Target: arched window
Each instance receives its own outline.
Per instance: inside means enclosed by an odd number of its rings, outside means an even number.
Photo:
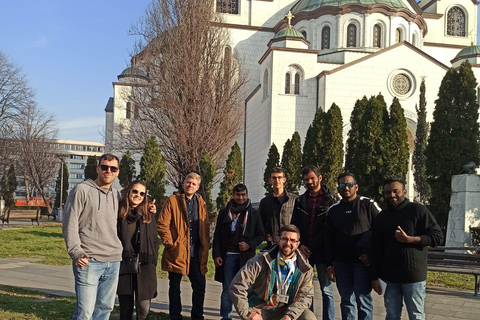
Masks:
[[[381,26],[378,24],[376,24],[373,29],[373,47],[380,48],[381,48]]]
[[[288,71],[285,75],[285,94],[290,94],[291,79],[291,75]]]
[[[265,70],[264,74],[263,85],[263,98],[264,100],[267,96],[268,98],[268,70]]]
[[[321,49],[330,49],[330,28],[329,26],[325,26],[322,30],[321,47]]]
[[[465,37],[466,35],[466,17],[465,13],[460,7],[456,6],[454,6],[448,11],[447,16],[447,35]]]
[[[418,46],[417,42],[417,38],[416,34],[413,34],[412,37],[412,45],[416,46],[417,48]]]
[[[396,35],[395,42],[398,43],[401,41],[402,41],[402,32],[400,28],[397,28],[396,31]]]
[[[304,31],[301,31],[301,32],[305,39],[307,39],[307,33],[304,29]]]
[[[357,35],[357,28],[355,24],[349,24],[347,28],[347,47],[356,47],[357,45],[356,37]]]
[[[238,6],[238,0],[217,0],[216,3],[216,11],[222,13],[237,14],[239,13]]]
[[[126,118],[129,119],[131,118],[132,109],[131,104],[131,102],[127,102],[126,107]]]
[[[300,94],[300,75],[301,74],[297,73],[296,72],[295,77],[294,90],[294,94]]]

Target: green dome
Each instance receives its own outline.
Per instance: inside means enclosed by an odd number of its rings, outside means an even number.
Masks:
[[[293,28],[285,28],[281,30],[274,36],[275,37],[272,39],[276,39],[284,37],[295,38],[302,39],[306,40],[305,39],[302,33],[299,31]]]
[[[122,71],[122,73],[118,76],[120,77],[133,76],[137,76],[147,78],[147,73],[141,69],[136,67],[129,67]]]
[[[312,11],[318,8],[323,7],[340,7],[351,4],[359,4],[369,6],[377,4],[382,4],[386,5],[390,7],[400,9],[400,8],[409,9],[402,0],[300,0],[291,10],[292,14],[296,14],[303,11]]]
[[[463,49],[456,55],[455,59],[465,57],[480,55],[480,46],[474,45],[476,46],[471,45],[473,46],[469,46]]]

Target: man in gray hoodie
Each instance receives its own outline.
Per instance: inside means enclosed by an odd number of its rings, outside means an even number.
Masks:
[[[68,197],[65,207],[64,221],[62,229],[68,253],[72,260],[75,280],[76,308],[72,319],[85,320],[89,319],[100,320],[109,319],[110,314],[113,309],[118,281],[120,262],[122,258],[122,245],[117,235],[117,221],[119,201],[118,191],[110,186],[119,173],[119,160],[115,155],[105,154],[100,157],[97,172],[98,176],[95,181],[89,179],[73,188]]]

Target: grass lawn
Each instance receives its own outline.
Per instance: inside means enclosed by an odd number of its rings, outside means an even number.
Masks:
[[[52,265],[70,265],[71,261],[66,251],[60,224],[61,223],[43,223],[39,226],[27,226],[13,229],[5,228],[0,231],[0,258],[25,257],[30,257],[41,258],[36,263]],[[434,272],[428,272],[427,284],[431,286],[437,286],[470,290],[474,290],[474,277],[471,275],[465,275]],[[207,279],[213,279],[214,273],[214,265],[210,253],[209,257]],[[160,262],[157,267],[157,278],[167,278],[167,273],[160,270]],[[159,262],[163,251],[163,246],[161,246],[159,252]]]

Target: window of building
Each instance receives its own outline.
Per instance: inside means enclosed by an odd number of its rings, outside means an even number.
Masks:
[[[84,164],[72,163],[70,165],[70,169],[84,169]]]
[[[418,46],[417,42],[417,38],[416,34],[413,34],[412,37],[412,43],[414,46]]]
[[[373,29],[373,47],[380,48],[381,48],[381,26],[378,24],[376,24]]]
[[[291,80],[291,75],[288,71],[285,75],[285,94],[290,94]]]
[[[132,106],[131,108],[131,102],[127,102],[126,107],[126,118],[129,119],[131,118],[131,114],[132,110],[131,111]]]
[[[263,83],[263,99],[264,99],[268,97],[268,70],[265,70],[264,74]]]
[[[347,47],[356,47],[357,45],[357,28],[355,24],[352,23],[348,25],[347,30]]]
[[[330,49],[330,28],[329,26],[325,26],[322,30],[321,48],[322,49]]]
[[[238,4],[238,0],[217,0],[216,3],[216,11],[220,13],[238,14],[239,13]]]
[[[307,32],[304,30],[302,31],[301,32],[305,39],[307,39]]]
[[[464,11],[458,6],[454,6],[448,11],[447,16],[447,35],[466,37],[466,16]]]
[[[395,42],[398,43],[401,41],[402,41],[402,30],[399,28],[397,28],[396,31],[396,35]]]
[[[295,77],[294,90],[294,94],[300,94],[300,75],[301,74],[297,73],[296,72]]]

